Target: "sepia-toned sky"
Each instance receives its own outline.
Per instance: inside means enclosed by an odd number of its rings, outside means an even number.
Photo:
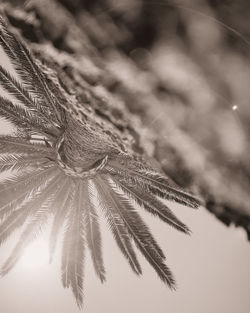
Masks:
[[[179,233],[156,219],[144,214],[145,218],[167,256],[167,263],[175,274],[178,287],[177,291],[172,292],[162,284],[154,272],[142,257],[140,258],[143,266],[144,274],[140,279],[132,273],[127,263],[118,250],[106,225],[102,224],[104,258],[107,272],[107,282],[102,285],[96,277],[88,257],[86,263],[85,296],[84,313],[134,313],[138,312],[147,313],[217,313],[250,313],[250,245],[243,230],[226,227],[204,209],[194,210],[170,203],[175,208],[178,216],[186,222],[193,232],[191,237]],[[20,262],[6,277],[0,279],[0,313],[75,313],[79,312],[70,290],[63,289],[60,280],[60,249],[57,254],[57,258],[52,265],[47,264],[37,268],[29,268]],[[0,263],[3,262],[14,243],[16,235],[0,248]],[[6,125],[1,121],[0,128],[2,133],[6,131]],[[1,62],[7,62],[5,58],[0,54]],[[48,230],[41,236],[46,239]]]
[[[216,312],[225,313],[250,313],[249,293],[250,289],[250,245],[243,230],[226,227],[204,209],[196,210],[174,205],[176,213],[189,225],[193,233],[191,237],[181,234],[148,215],[144,215],[152,230],[167,255],[167,262],[176,276],[178,288],[174,293],[164,286],[144,259],[140,257],[144,274],[141,278],[137,278],[131,271],[127,263],[116,247],[108,228],[103,224],[102,231],[104,242],[104,257],[107,273],[107,282],[102,285],[96,277],[88,257],[86,268],[84,313],[97,313],[101,312],[116,313],[138,312],[149,313],[153,312],[160,313],[212,313]],[[29,268],[20,262],[8,275],[0,280],[0,305],[2,313],[52,313],[56,312],[65,313],[75,313],[79,312],[70,290],[63,289],[60,280],[60,251],[57,252],[57,260],[51,265],[46,264],[38,268]],[[0,251],[1,262],[6,256],[14,242],[14,238],[2,247]],[[46,240],[47,231],[45,231],[43,236]]]

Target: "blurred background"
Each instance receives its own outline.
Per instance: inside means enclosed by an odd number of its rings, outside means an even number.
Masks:
[[[249,64],[250,42],[249,26],[250,16],[250,4],[247,0],[233,1],[196,0],[184,1],[150,1],[144,0],[122,1],[72,1],[62,0],[63,5],[74,15],[78,24],[87,33],[88,37],[104,58],[106,67],[117,79],[115,83],[107,83],[109,90],[119,95],[124,94],[126,105],[130,111],[139,115],[145,125],[158,135],[154,142],[154,148],[150,146],[145,150],[160,162],[166,173],[181,185],[202,194],[208,209],[227,225],[233,222],[237,225],[242,225],[250,236],[249,206],[250,194],[250,164],[249,160],[250,112],[249,97],[250,68]]]
[[[176,275],[179,288],[175,294],[165,289],[145,264],[145,277],[139,281],[130,274],[108,236],[104,227],[106,262],[108,269],[108,282],[106,286],[98,286],[90,265],[86,285],[86,312],[153,312],[195,313],[230,312],[250,313],[249,291],[250,287],[250,247],[247,241],[250,237],[250,164],[249,160],[250,120],[250,4],[248,0],[197,0],[163,1],[131,0],[52,0],[12,0],[2,4],[11,24],[19,29],[23,37],[36,55],[56,67],[69,91],[77,90],[79,97],[99,115],[108,119],[130,143],[136,152],[143,153],[177,183],[204,198],[204,205],[217,219],[204,209],[194,213],[175,205],[181,219],[183,215],[193,232],[192,238],[185,238],[152,219],[146,218],[167,254],[170,266]],[[0,301],[5,307],[4,313],[43,312],[78,312],[70,295],[66,297],[54,273],[57,267],[42,266],[36,271],[25,270],[21,265],[0,282]],[[56,289],[56,298],[52,297]]]

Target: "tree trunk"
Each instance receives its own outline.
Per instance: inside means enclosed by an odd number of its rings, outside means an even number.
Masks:
[[[227,225],[231,223],[244,227],[250,239],[250,204],[249,123],[250,111],[247,99],[250,95],[247,87],[243,88],[236,79],[241,79],[238,73],[245,67],[244,77],[250,81],[250,71],[245,68],[249,60],[249,51],[242,52],[236,39],[228,39],[229,33],[205,16],[197,15],[194,23],[189,11],[176,7],[148,7],[143,0],[135,7],[128,2],[127,8],[111,7],[104,1],[102,5],[96,1],[62,0],[57,2],[53,0],[33,0],[26,3],[17,0],[4,2],[0,4],[11,25],[18,30],[20,35],[32,51],[35,56],[54,70],[66,92],[70,94],[75,93],[82,108],[89,111],[102,127],[103,134],[112,136],[122,149],[128,150],[135,155],[141,155],[178,184],[202,198],[205,206]],[[204,6],[196,5],[203,14],[212,15],[216,12],[224,16],[223,5],[219,6],[214,1],[210,7],[207,1],[200,1]],[[200,28],[200,38],[196,38],[195,27],[206,25],[204,29]],[[247,20],[248,16],[237,16],[237,10],[233,21],[238,19]],[[240,32],[244,33],[244,22]]]

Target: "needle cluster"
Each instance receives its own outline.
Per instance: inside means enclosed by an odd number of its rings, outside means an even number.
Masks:
[[[0,44],[12,63],[18,78],[14,77],[0,65],[0,86],[10,95],[13,100],[0,95],[0,116],[11,123],[18,130],[17,135],[0,135],[0,172],[11,171],[11,175],[0,182],[0,245],[16,230],[25,225],[17,243],[1,270],[2,275],[7,274],[18,261],[24,250],[52,215],[53,219],[49,247],[52,260],[60,230],[64,229],[62,247],[62,285],[71,288],[80,308],[83,302],[83,289],[85,249],[89,248],[96,273],[102,282],[105,281],[105,271],[102,254],[102,246],[98,212],[103,212],[117,245],[132,269],[139,276],[142,270],[136,255],[135,246],[152,266],[162,281],[172,288],[176,287],[172,273],[165,263],[165,255],[139,214],[139,209],[144,209],[171,226],[184,233],[189,233],[188,227],[181,222],[160,198],[170,200],[194,208],[198,207],[199,201],[193,196],[172,185],[166,177],[123,151],[106,136],[88,125],[85,119],[72,107],[73,103],[62,91],[61,87],[47,76],[21,40],[10,32],[4,20],[0,17]]]

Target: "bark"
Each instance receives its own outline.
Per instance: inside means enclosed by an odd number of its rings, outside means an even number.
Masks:
[[[62,86],[68,94],[76,93],[80,105],[86,110],[102,125],[104,133],[111,135],[118,144],[135,155],[141,155],[178,184],[199,196],[208,210],[215,214],[226,225],[233,223],[244,228],[250,237],[250,204],[249,123],[248,87],[243,88],[236,80],[245,78],[249,83],[250,71],[245,70],[244,76],[235,75],[249,62],[249,52],[246,48],[243,53],[238,39],[227,38],[231,32],[223,31],[209,19],[198,17],[194,21],[189,11],[178,8],[147,7],[143,1],[138,1],[142,6],[132,7],[134,13],[127,16],[122,9],[113,10],[104,0],[105,5],[97,1],[39,0],[28,1],[24,7],[23,1],[5,1],[1,5],[11,25],[20,35],[32,51],[41,61],[49,65],[58,76]],[[211,6],[205,1],[197,1],[197,6],[202,12],[214,16],[214,11],[234,22],[235,20],[223,8],[222,2],[210,1]],[[205,23],[205,28],[200,30],[201,37],[197,38],[194,28],[200,26],[196,23]],[[241,103],[242,111],[233,112],[232,107],[238,109],[238,103]],[[212,39],[204,41],[204,37],[208,36],[212,28]],[[249,14],[242,18],[239,12],[237,18],[247,20]],[[245,25],[242,21],[241,31],[244,35]],[[224,57],[225,63],[219,63]]]

